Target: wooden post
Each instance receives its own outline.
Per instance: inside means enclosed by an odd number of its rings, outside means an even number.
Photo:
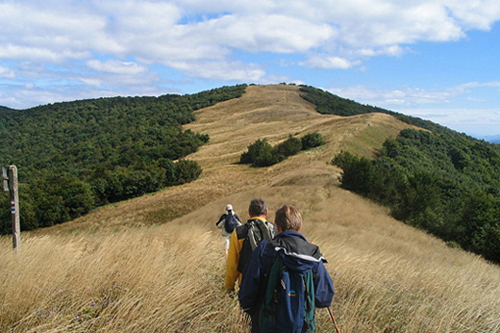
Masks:
[[[18,179],[17,168],[15,165],[9,165],[9,180],[11,199],[11,211],[12,219],[13,241],[13,248],[17,250],[21,249],[20,248],[21,242],[20,217],[19,206],[18,183]]]

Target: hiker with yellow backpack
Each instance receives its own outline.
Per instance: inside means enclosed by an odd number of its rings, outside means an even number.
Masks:
[[[250,217],[248,221],[234,230],[231,237],[226,266],[225,287],[229,294],[233,294],[235,289],[236,282],[241,282],[241,274],[250,255],[260,242],[273,239],[276,233],[275,227],[272,223],[267,221],[268,210],[267,205],[264,200],[257,198],[251,201],[249,206],[248,213]]]

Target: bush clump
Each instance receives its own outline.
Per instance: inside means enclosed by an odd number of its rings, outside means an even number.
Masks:
[[[324,143],[322,135],[319,133],[312,133],[301,138],[297,138],[290,135],[288,139],[281,143],[273,147],[266,139],[260,139],[248,146],[248,151],[242,154],[240,158],[240,164],[250,164],[254,167],[264,167],[276,164],[284,160],[290,156],[296,155],[302,150],[310,149],[318,146]]]
[[[324,144],[323,136],[319,133],[315,132],[314,133],[310,133],[301,138],[302,148],[304,150],[306,150],[320,146]]]

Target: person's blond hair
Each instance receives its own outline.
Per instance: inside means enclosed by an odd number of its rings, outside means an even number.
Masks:
[[[293,206],[289,205],[284,205],[276,211],[275,223],[278,225],[281,231],[286,231],[290,230],[295,231],[299,231],[302,226],[302,217],[300,213]]]

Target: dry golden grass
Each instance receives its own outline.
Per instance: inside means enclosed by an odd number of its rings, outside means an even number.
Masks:
[[[222,332],[242,332],[242,320],[236,311],[236,303],[228,299],[221,291],[220,276],[223,268],[222,257],[212,233],[196,229],[188,233],[179,226],[167,225],[161,227],[102,234],[81,234],[77,236],[50,236],[30,237],[24,242],[22,252],[17,254],[3,250],[0,260],[2,271],[7,273],[2,282],[0,294],[0,332],[208,332],[216,330]],[[2,249],[7,248],[6,242],[2,242]],[[224,313],[236,313],[232,316],[225,316]],[[194,244],[192,237],[198,240]]]
[[[241,99],[229,101],[197,112],[197,121],[187,127],[210,135],[211,142],[189,157],[199,162],[205,168],[202,177],[195,182],[99,209],[85,217],[56,227],[24,235],[20,253],[12,252],[10,238],[0,238],[0,332],[247,332],[247,326],[235,300],[228,297],[223,290],[224,262],[220,236],[214,225],[227,203],[232,203],[240,217],[245,218],[249,200],[260,196],[269,203],[271,221],[277,208],[286,203],[294,205],[303,213],[305,224],[303,232],[310,241],[319,245],[328,261],[327,268],[335,281],[336,295],[332,307],[342,332],[500,332],[500,269],[476,256],[446,247],[444,243],[390,218],[385,209],[338,187],[339,170],[328,163],[341,148],[368,155],[389,136],[394,136],[406,125],[387,115],[376,114],[345,118],[315,114],[311,106],[299,97],[296,86],[251,86]],[[317,149],[300,154],[270,168],[254,169],[236,163],[247,146],[259,138],[267,138],[273,145],[291,134],[303,135],[315,131],[322,133],[327,144]],[[318,332],[333,332],[333,327],[325,309],[317,311]]]

